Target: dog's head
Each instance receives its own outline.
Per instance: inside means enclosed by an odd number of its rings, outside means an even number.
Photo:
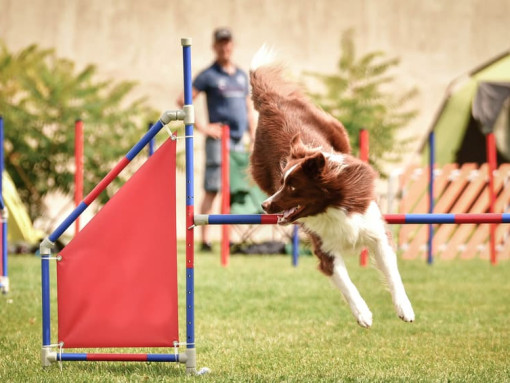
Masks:
[[[279,190],[262,203],[262,207],[266,213],[273,214],[282,214],[283,216],[280,223],[291,223],[303,217],[315,215],[324,212],[331,203],[332,193],[326,181],[328,178],[326,173],[330,171],[330,167],[328,161],[332,160],[318,149],[312,149],[308,148],[303,144],[299,135],[297,135],[292,139],[290,153],[288,157],[281,166],[282,169]]]

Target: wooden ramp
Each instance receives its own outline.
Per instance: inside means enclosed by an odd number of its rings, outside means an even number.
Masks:
[[[456,164],[448,164],[440,168],[435,168],[435,202],[434,213],[489,213],[488,167],[485,163],[479,167],[475,164],[465,164],[460,167]],[[445,259],[479,257],[483,259],[489,259],[490,255],[489,242],[490,224],[479,224],[448,225],[434,225],[433,256]],[[409,167],[400,175],[398,189],[396,195],[401,197],[398,204],[398,213],[428,213],[428,168],[415,165]],[[427,240],[428,232],[427,225],[403,225],[397,228],[395,237],[398,241],[398,247],[404,259],[427,258]],[[495,213],[510,212],[510,164],[503,164],[495,171],[494,176],[496,198]],[[510,255],[510,225],[498,225],[496,232],[496,249],[498,259],[508,259]]]

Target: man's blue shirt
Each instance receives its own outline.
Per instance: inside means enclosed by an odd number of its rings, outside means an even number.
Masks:
[[[230,137],[236,140],[240,140],[248,127],[248,122],[246,102],[246,98],[249,93],[249,86],[248,77],[245,72],[237,67],[234,74],[229,74],[222,69],[220,65],[215,62],[211,66],[200,73],[193,81],[193,87],[198,90],[206,93],[209,121],[212,123],[224,123],[230,125]]]

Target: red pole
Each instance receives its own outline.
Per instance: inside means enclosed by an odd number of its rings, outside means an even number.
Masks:
[[[489,198],[490,202],[489,209],[489,213],[495,213],[495,207],[496,197],[494,187],[494,171],[496,170],[497,166],[496,150],[495,139],[494,133],[491,132],[486,135],[486,143],[487,157],[489,177]],[[490,258],[493,265],[497,265],[496,244],[496,240],[495,236],[497,227],[496,224],[490,224]]]
[[[222,148],[222,188],[221,211],[222,214],[230,214],[230,166],[229,144],[230,140],[229,135],[229,125],[223,125],[221,144]],[[227,225],[222,225],[221,261],[222,266],[226,267],[229,262],[230,249],[229,226]]]
[[[76,120],[75,125],[75,169],[74,184],[75,182],[74,198],[75,206],[77,207],[83,199],[83,157],[84,153],[83,146],[83,121],[79,120]],[[75,222],[75,235],[79,232],[80,228],[80,218],[78,217]]]
[[[360,159],[363,161],[368,163],[369,157],[368,159],[369,153],[369,135],[367,129],[361,129],[359,138],[360,152]],[[365,247],[361,252],[360,257],[360,264],[362,267],[366,267],[368,263],[368,251]]]
[[[360,142],[360,159],[363,161],[368,163],[369,157],[369,134],[367,130],[363,128],[360,132],[360,138],[359,136]]]

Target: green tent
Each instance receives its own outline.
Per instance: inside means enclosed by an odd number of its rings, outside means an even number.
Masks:
[[[486,161],[485,139],[481,130],[482,126],[473,116],[473,103],[481,89],[480,85],[510,87],[510,50],[474,69],[469,73],[454,80],[447,89],[446,95],[430,129],[435,132],[436,154],[436,162],[441,165],[448,163],[458,163],[473,162],[482,163]],[[495,123],[496,144],[498,149],[498,162],[510,162],[510,153],[509,146],[510,133],[506,134],[510,129],[510,111],[508,99],[502,99],[499,110],[493,108],[492,113],[499,113],[491,118]],[[423,142],[420,152],[424,154],[424,158],[428,158],[427,142]],[[498,129],[503,130],[503,134],[497,134]]]

